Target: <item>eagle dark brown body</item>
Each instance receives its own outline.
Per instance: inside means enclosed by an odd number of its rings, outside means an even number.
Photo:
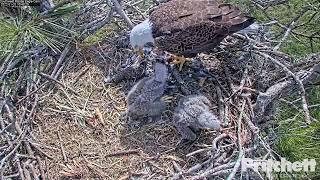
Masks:
[[[254,18],[247,16],[239,10],[239,8],[229,4],[221,4],[207,0],[172,0],[160,5],[150,13],[150,20],[152,27],[152,32],[155,42],[156,47],[174,54],[187,57],[193,57],[200,53],[211,49],[217,46],[226,36],[243,29],[254,23]]]

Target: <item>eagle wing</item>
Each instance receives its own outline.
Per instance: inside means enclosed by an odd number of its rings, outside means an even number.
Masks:
[[[236,7],[229,4],[221,4],[207,0],[172,0],[161,5],[150,13],[150,21],[152,24],[152,29],[156,44],[159,48],[175,54],[193,57],[198,53],[208,50],[216,46],[228,35],[245,28],[253,23],[254,19],[251,17],[245,15]]]

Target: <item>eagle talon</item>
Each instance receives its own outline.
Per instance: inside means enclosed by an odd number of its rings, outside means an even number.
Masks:
[[[172,59],[173,59],[172,63],[178,65],[179,65],[179,71],[181,71],[185,62],[193,60],[190,58],[185,58],[184,56],[180,56],[172,55]]]

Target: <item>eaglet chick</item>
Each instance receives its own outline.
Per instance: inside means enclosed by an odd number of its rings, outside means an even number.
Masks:
[[[159,118],[161,114],[166,108],[166,104],[162,99],[161,101],[161,96],[164,94],[168,72],[166,65],[157,62],[154,66],[154,74],[150,77],[146,77],[142,79],[136,84],[132,88],[129,92],[126,98],[127,103],[128,107],[126,114],[129,119],[129,123],[146,117]]]
[[[184,97],[180,100],[178,106],[175,110],[174,114],[173,119],[175,126],[178,131],[182,136],[182,140],[189,141],[194,141],[198,135],[196,133],[200,131],[200,129],[206,129],[206,128],[218,130],[220,129],[220,122],[216,116],[210,111],[209,107],[211,103],[205,96],[201,95],[192,95]]]

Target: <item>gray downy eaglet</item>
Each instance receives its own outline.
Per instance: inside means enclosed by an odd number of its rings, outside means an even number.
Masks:
[[[200,131],[200,129],[209,129],[220,130],[220,122],[218,118],[210,111],[209,107],[211,103],[205,96],[201,95],[191,95],[182,98],[179,102],[179,106],[175,109],[173,119],[176,128],[181,135],[183,140],[194,141],[197,137],[196,133]]]
[[[133,122],[146,117],[159,118],[161,114],[166,108],[166,104],[161,98],[164,94],[168,72],[166,65],[157,62],[154,66],[154,74],[150,77],[146,77],[142,79],[132,87],[127,96],[126,99],[128,107],[126,114],[129,119],[129,122]]]

